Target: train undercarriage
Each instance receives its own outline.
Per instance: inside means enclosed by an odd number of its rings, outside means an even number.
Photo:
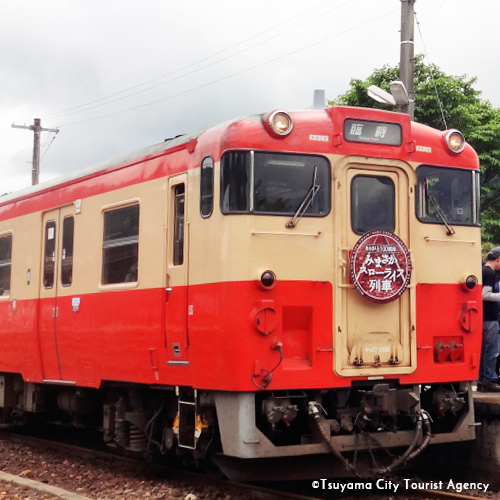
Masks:
[[[405,386],[393,382],[354,384],[350,389],[339,389],[245,392],[223,392],[198,390],[187,388],[106,383],[99,389],[27,383],[17,374],[0,374],[0,426],[6,427],[35,422],[51,422],[98,429],[106,444],[118,450],[142,455],[149,460],[175,459],[191,465],[215,464],[228,477],[239,480],[269,480],[283,478],[345,477],[349,476],[368,477],[368,470],[377,474],[391,472],[413,461],[428,445],[471,440],[475,438],[471,383],[457,383]]]

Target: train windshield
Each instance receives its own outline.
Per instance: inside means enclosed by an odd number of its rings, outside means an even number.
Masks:
[[[312,183],[316,186],[314,195],[303,215],[308,216],[324,216],[330,212],[330,169],[328,161],[324,157],[311,155],[283,154],[246,151],[230,151],[223,154],[221,161],[221,209],[223,213],[246,213],[294,216],[309,193]]]
[[[422,166],[417,169],[418,186],[417,191],[417,214],[420,221],[430,223],[460,225],[479,225],[479,173],[465,170],[428,166]]]

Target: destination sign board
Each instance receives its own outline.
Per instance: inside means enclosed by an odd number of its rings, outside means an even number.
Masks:
[[[346,119],[344,123],[344,136],[347,141],[382,145],[399,146],[402,144],[402,129],[400,125],[395,123],[378,122],[353,119]]]

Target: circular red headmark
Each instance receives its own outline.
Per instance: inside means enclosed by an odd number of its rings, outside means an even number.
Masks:
[[[381,230],[377,230],[366,233],[357,241],[351,253],[349,264],[352,282],[360,294],[377,303],[386,303],[397,299],[406,289],[410,281],[412,266],[409,252],[403,241],[392,232]]]

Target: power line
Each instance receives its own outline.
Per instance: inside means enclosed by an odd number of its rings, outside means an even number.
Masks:
[[[131,111],[143,108],[190,93],[195,91],[245,73],[287,57],[311,48],[327,41],[363,27],[391,14],[400,10],[394,9],[375,18],[343,31],[327,37],[303,47],[245,69],[239,71],[211,81],[193,88],[156,100],[122,110],[92,118],[85,119],[73,122],[62,124],[61,127],[79,124],[122,114]]]
[[[3,167],[8,164],[14,160],[19,156],[24,153],[30,151],[30,148],[26,148],[18,152],[13,156],[7,160],[3,162],[0,166],[1,167]]]
[[[48,145],[46,144],[40,145],[45,148],[45,149],[41,157],[40,161],[43,160],[43,159],[52,145],[55,140],[57,136],[57,132],[55,132],[49,144]]]
[[[142,87],[169,77],[205,62],[262,35],[294,20],[299,17],[303,17],[304,14],[317,9],[332,1],[328,0],[320,4],[290,18],[270,28],[252,36],[218,52],[174,71],[151,80],[141,83],[104,97],[84,104],[45,116],[44,119],[53,119],[79,113],[107,105],[148,91],[180,79],[225,61],[266,43],[274,39],[298,28],[355,1],[356,0],[349,0],[321,14],[266,39],[225,57],[214,62],[206,64],[198,68],[165,81],[114,99],[113,98]]]
[[[429,57],[427,51],[420,27],[420,24],[417,17],[417,13],[414,13],[417,26],[422,43],[424,50],[425,55],[427,60],[429,64],[429,68],[434,89],[436,96],[437,101],[439,106],[444,127],[445,131],[448,128],[442,103],[439,94],[437,87],[431,62]]]

